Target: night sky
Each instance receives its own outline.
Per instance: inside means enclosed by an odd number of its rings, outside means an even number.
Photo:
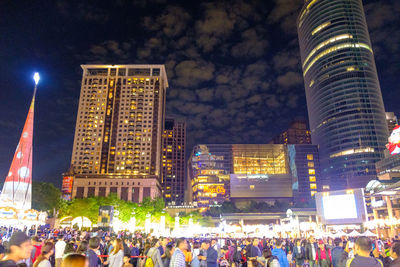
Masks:
[[[69,168],[80,90],[81,71],[80,64],[93,63],[116,64],[166,64],[169,83],[166,109],[167,115],[186,119],[188,124],[187,149],[191,150],[195,143],[267,143],[274,136],[286,128],[294,118],[307,118],[307,113],[296,29],[296,18],[302,5],[303,0],[217,1],[117,0],[99,1],[68,0],[22,1],[2,0],[0,4],[0,115],[0,177],[5,177],[22,130],[33,91],[33,73],[38,70],[41,75],[35,114],[33,179],[61,184],[61,173]],[[386,110],[400,114],[400,0],[365,0],[364,3]]]

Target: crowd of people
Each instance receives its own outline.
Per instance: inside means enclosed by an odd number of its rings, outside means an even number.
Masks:
[[[115,234],[101,231],[91,232],[83,232],[67,230],[55,230],[39,234],[29,231],[27,236],[26,232],[16,231],[3,233],[0,228],[0,267],[30,266],[37,267],[140,267],[212,267],[223,266],[246,267],[300,267],[304,266],[315,267],[400,267],[400,242],[397,238],[384,242],[366,237],[359,237],[353,240],[346,237],[317,239],[312,236],[307,239],[253,238],[240,239],[230,238],[158,238],[140,233],[130,234],[126,232]]]

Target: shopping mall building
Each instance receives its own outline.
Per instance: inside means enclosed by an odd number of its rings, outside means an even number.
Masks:
[[[204,208],[219,205],[226,200],[230,200],[236,203],[245,203],[251,200],[273,202],[277,200],[288,202],[298,201],[308,202],[317,191],[323,189],[323,183],[320,179],[320,170],[317,146],[307,144],[297,145],[267,144],[202,144],[194,147],[188,163],[188,192],[190,192],[189,201],[195,206]]]

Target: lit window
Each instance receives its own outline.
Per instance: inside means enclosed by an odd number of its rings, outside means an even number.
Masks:
[[[250,185],[250,190],[254,190],[255,189],[255,185]]]
[[[349,39],[353,38],[352,35],[348,34],[343,34],[331,38],[327,40],[322,42],[319,44],[312,50],[311,51],[306,58],[303,63],[303,69],[309,60],[317,51],[326,46],[337,41],[339,41],[345,39]]]
[[[314,35],[331,24],[330,20],[329,22],[326,22],[322,24],[317,27],[312,31],[312,35]]]
[[[330,190],[330,186],[328,185],[323,185],[323,190]]]
[[[310,183],[310,189],[317,189],[317,187],[316,183]]]
[[[318,192],[315,191],[311,191],[311,195],[312,197]]]
[[[309,69],[313,66],[316,61],[325,56],[338,50],[344,49],[347,48],[363,48],[368,50],[372,53],[373,53],[372,50],[369,45],[362,43],[343,43],[335,46],[333,46],[323,51],[316,56],[303,71],[303,76],[305,76]]]
[[[308,160],[313,160],[313,154],[308,154],[307,157]]]
[[[310,161],[309,163],[308,161],[308,167],[309,167],[313,168],[314,166],[314,162]]]
[[[309,181],[312,182],[316,182],[316,177],[314,176],[309,176]]]
[[[310,175],[315,175],[315,169],[310,169],[308,170],[309,174]]]

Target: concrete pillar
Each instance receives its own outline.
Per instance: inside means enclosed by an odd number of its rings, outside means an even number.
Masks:
[[[139,202],[140,204],[143,200],[143,189],[142,185],[139,189]]]
[[[98,196],[99,192],[99,187],[96,186],[95,188],[94,195],[97,196]]]
[[[86,198],[88,193],[88,188],[89,187],[85,186],[83,188],[83,197]]]
[[[128,188],[128,201],[132,201],[132,188],[130,185]]]
[[[391,201],[389,196],[385,196],[384,199],[385,199],[388,212],[388,218],[390,222],[392,221],[393,217],[393,210]],[[391,223],[390,228],[390,237],[393,238],[395,234],[395,230],[393,225]]]
[[[106,187],[105,196],[107,197],[110,193],[110,187],[108,186]]]
[[[120,200],[121,197],[121,186],[118,186],[117,189],[117,195]]]

